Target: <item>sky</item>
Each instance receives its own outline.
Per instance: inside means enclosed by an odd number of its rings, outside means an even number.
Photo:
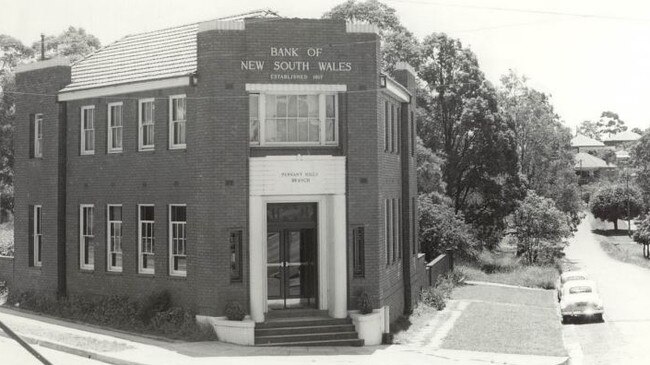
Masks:
[[[490,81],[498,85],[500,76],[510,69],[527,76],[532,87],[551,95],[555,110],[569,126],[575,126],[584,120],[596,120],[604,110],[617,112],[630,128],[637,127],[644,129],[650,127],[650,69],[650,2],[625,0],[386,0],[386,4],[394,8],[403,24],[421,39],[434,32],[444,32],[459,39],[476,53],[481,67]],[[247,0],[229,1],[207,0],[41,0],[0,0],[0,34],[8,34],[30,45],[42,34],[59,34],[70,25],[84,28],[106,45],[127,35],[172,26],[193,23],[263,8],[275,10],[283,17],[317,18],[344,0]]]

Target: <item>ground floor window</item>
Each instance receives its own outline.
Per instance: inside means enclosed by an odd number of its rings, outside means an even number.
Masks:
[[[365,230],[363,226],[360,226],[353,228],[353,254],[353,277],[364,277],[365,273],[365,246]]]
[[[154,205],[139,205],[138,213],[139,251],[139,266],[138,264],[139,273],[150,274],[154,273],[155,256],[154,255],[155,240],[154,231]]]
[[[42,205],[35,205],[32,212],[33,216],[33,265],[38,267],[42,266]]]
[[[80,268],[84,270],[94,270],[94,233],[93,229],[94,221],[94,205],[82,204],[80,207]]]
[[[172,275],[185,276],[187,271],[187,260],[186,247],[187,243],[186,236],[186,205],[170,205],[169,220],[170,253],[170,274]]]
[[[107,231],[108,235],[108,271],[122,272],[122,205],[108,205],[107,217],[108,217]]]
[[[230,231],[230,282],[241,282],[243,277],[242,272],[242,230]]]

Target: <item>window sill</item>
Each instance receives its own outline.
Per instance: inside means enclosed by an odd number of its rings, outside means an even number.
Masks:
[[[171,145],[169,148],[169,150],[185,150],[187,149],[186,145]]]
[[[92,152],[82,152],[81,151],[80,156],[90,156],[95,154],[94,151]]]
[[[138,150],[138,152],[146,152],[155,151],[155,148],[153,147],[140,147]]]
[[[118,270],[120,271],[114,269],[112,270],[110,269],[106,271],[107,274],[112,275],[120,275],[124,272],[121,270]]]
[[[93,274],[94,272],[94,268],[80,268],[79,272],[82,273],[89,274]]]
[[[107,153],[110,154],[116,154],[123,153],[123,150],[108,150]]]
[[[248,144],[252,148],[329,148],[335,148],[340,147],[338,143],[321,144],[301,143],[273,143],[271,144]]]
[[[138,275],[148,277],[153,277],[155,276],[155,272],[144,272],[140,271],[139,270]]]

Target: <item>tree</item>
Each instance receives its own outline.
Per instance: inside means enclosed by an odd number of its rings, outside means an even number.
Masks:
[[[462,46],[461,42],[444,34],[434,33],[424,39],[419,76],[425,82],[424,90],[419,93],[419,106],[427,117],[420,120],[418,131],[425,146],[444,155],[443,175],[447,194],[452,200],[455,211],[463,213],[466,221],[474,226],[479,237],[490,248],[497,244],[505,227],[504,219],[516,206],[516,201],[523,196],[520,179],[513,125],[502,117],[498,111],[496,91],[484,77],[474,53]]]
[[[650,215],[647,215],[638,225],[637,223],[637,228],[633,235],[633,240],[638,243],[643,245],[643,254],[645,258],[650,258]]]
[[[444,185],[441,167],[444,162],[442,157],[423,145],[421,140],[418,136],[417,140],[416,151],[416,162],[418,194],[426,194],[433,193],[444,194]]]
[[[416,37],[402,25],[396,14],[395,9],[376,0],[357,1],[353,0],[349,0],[336,6],[324,14],[323,18],[339,19],[343,20],[367,22],[376,25],[379,29],[379,34],[381,39],[382,57],[382,70],[390,74],[394,69],[396,63],[400,61],[408,62],[411,66],[416,67],[419,65],[419,43]]]
[[[513,226],[518,242],[518,253],[529,264],[550,264],[563,255],[563,250],[567,243],[563,241],[571,235],[567,217],[564,213],[557,209],[553,200],[539,196],[533,191],[528,191],[526,197],[512,215]]]
[[[579,125],[576,132],[583,135],[600,141],[602,137],[598,126],[596,122],[588,121],[590,120],[585,120]]]
[[[596,218],[614,223],[614,229],[618,232],[618,219],[631,219],[637,216],[642,212],[643,204],[641,193],[637,188],[620,185],[610,185],[600,188],[591,200],[591,211]]]
[[[476,240],[472,232],[472,227],[466,223],[461,213],[457,213],[444,199],[440,201],[441,195],[431,194],[420,194],[418,199],[419,215],[419,237],[423,252],[427,261],[433,260],[438,255],[444,253],[446,249],[452,249],[462,257],[471,257],[476,254],[478,245]]]
[[[625,122],[620,119],[618,114],[610,111],[603,111],[597,124],[601,135],[613,135],[627,130],[627,125],[626,127]]]
[[[650,207],[650,133],[645,133],[634,145],[631,149],[630,153],[631,157],[631,164],[636,170],[635,184],[641,189],[646,207]]]
[[[563,123],[555,112],[548,96],[528,86],[526,78],[518,75],[511,70],[502,77],[498,95],[499,107],[503,117],[508,119],[514,125],[515,139],[520,167],[520,172],[525,178],[525,184],[527,188],[535,191],[538,195],[552,199],[560,210],[572,217],[573,226],[577,227],[580,221],[581,213],[583,209],[578,184],[578,179],[574,170],[574,156],[571,145],[572,134],[569,128]]]
[[[640,135],[643,135],[644,133],[644,131],[637,127],[636,127],[632,129],[631,130],[631,131]]]
[[[69,58],[73,63],[100,48],[101,44],[98,38],[93,35],[88,33],[82,28],[70,27],[57,36],[49,35],[45,37],[45,54],[46,58],[51,58],[57,56],[64,56]],[[41,41],[37,41],[32,44],[32,48],[35,53],[40,55],[41,45]]]

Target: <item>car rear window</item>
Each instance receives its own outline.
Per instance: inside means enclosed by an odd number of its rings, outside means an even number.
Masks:
[[[569,292],[572,294],[583,293],[590,293],[592,292],[592,288],[588,286],[578,286],[576,287],[570,288]]]
[[[563,283],[565,282],[577,280],[584,280],[588,279],[584,276],[580,275],[576,275],[572,276],[568,276],[563,278]]]

